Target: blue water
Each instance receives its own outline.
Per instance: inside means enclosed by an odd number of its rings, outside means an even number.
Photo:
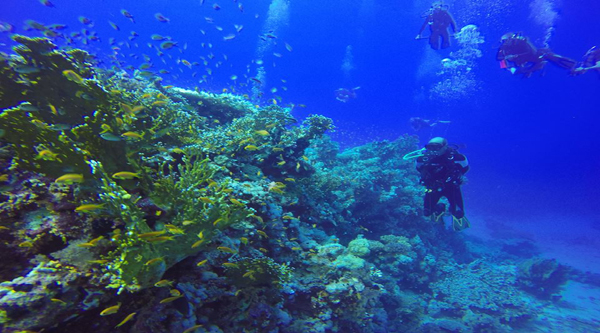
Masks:
[[[549,253],[582,268],[600,271],[599,257],[588,257],[581,246],[583,236],[586,251],[600,251],[600,215],[597,204],[600,193],[600,79],[594,72],[571,78],[564,70],[549,64],[543,72],[524,79],[501,69],[495,59],[500,37],[508,31],[522,31],[538,47],[542,46],[547,27],[535,20],[533,16],[556,15],[550,25],[555,28],[549,44],[555,52],[578,61],[591,46],[600,44],[598,16],[600,5],[599,1],[488,1],[482,4],[474,0],[446,1],[460,28],[468,24],[477,25],[485,41],[480,47],[482,54],[472,69],[478,89],[451,101],[431,99],[429,91],[440,79],[441,60],[460,49],[455,40],[449,50],[433,51],[425,40],[413,40],[424,19],[420,16],[431,4],[427,1],[356,0],[340,1],[292,0],[287,1],[289,18],[277,24],[276,37],[263,57],[266,73],[264,101],[277,95],[283,104],[305,104],[307,108],[295,108],[294,115],[300,119],[315,112],[333,118],[338,129],[332,136],[346,148],[379,139],[393,140],[406,133],[418,135],[422,143],[434,136],[442,136],[459,145],[471,164],[467,185],[463,187],[467,214],[471,217],[473,228],[465,233],[490,238],[490,229],[502,229],[517,235],[536,239]],[[231,76],[256,75],[258,52],[271,1],[207,1],[202,6],[199,0],[145,1],[91,1],[51,0],[55,8],[46,7],[35,0],[3,0],[0,6],[0,21],[14,24],[17,33],[36,34],[23,31],[24,20],[31,19],[47,24],[68,24],[67,33],[85,28],[78,20],[79,15],[90,18],[95,25],[86,29],[97,32],[102,41],[85,46],[78,42],[74,46],[86,48],[103,60],[105,66],[113,66],[107,56],[113,52],[107,41],[112,37],[131,46],[120,45],[120,60],[135,67],[143,63],[142,54],[150,55],[155,66],[151,70],[168,69],[172,74],[162,75],[166,83],[191,88],[197,87],[216,92],[232,88]],[[180,47],[168,51],[160,58],[148,45],[151,34],[169,35]],[[409,117],[451,121],[416,133],[409,125]],[[357,97],[345,103],[335,100],[335,89],[358,87]],[[206,72],[200,56],[216,55],[210,62],[213,73],[204,83],[198,81]],[[352,46],[353,69],[346,74],[341,68],[348,44]],[[234,24],[243,25],[243,30],[232,40],[224,42],[223,37],[235,32]],[[12,44],[7,33],[0,33],[1,48],[5,50]],[[178,58],[201,64],[190,69],[176,62]],[[119,13],[124,8],[135,16],[135,25]],[[153,16],[158,12],[169,18],[171,23],[159,23]],[[235,92],[252,94],[251,88],[237,86]],[[535,3],[549,5],[542,11],[531,9]],[[141,35],[133,41],[127,41],[131,30]],[[121,31],[116,31],[108,24],[109,20],[117,24]],[[200,43],[213,43],[213,48],[202,47]],[[218,11],[211,8],[215,2],[222,8]],[[218,60],[223,62],[219,69],[213,66]],[[285,42],[293,47],[291,52],[286,49]],[[273,94],[268,91],[274,87],[279,91]],[[237,6],[243,2],[243,13]],[[215,19],[210,24],[204,17]]]

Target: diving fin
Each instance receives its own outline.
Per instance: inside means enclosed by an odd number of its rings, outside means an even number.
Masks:
[[[460,231],[462,230],[470,227],[470,223],[468,219],[464,216],[463,217],[459,219],[454,216],[453,217],[453,230],[456,231]]]
[[[431,215],[432,217],[433,222],[438,222],[443,221],[443,217],[445,213],[444,211],[443,211],[436,214],[435,212]]]

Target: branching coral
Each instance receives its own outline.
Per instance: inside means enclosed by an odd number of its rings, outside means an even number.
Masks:
[[[242,288],[251,286],[256,287],[270,287],[274,286],[281,289],[282,284],[289,282],[292,277],[292,270],[287,264],[279,264],[270,258],[265,257],[263,258],[243,258],[233,261],[234,265],[227,268],[226,274],[238,288]]]

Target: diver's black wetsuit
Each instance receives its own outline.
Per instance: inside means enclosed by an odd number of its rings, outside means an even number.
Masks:
[[[578,66],[574,66],[571,72],[572,75],[576,75],[583,74],[591,70],[597,72],[600,79],[600,49],[595,46],[589,50],[584,54],[582,62]]]
[[[456,31],[456,24],[453,18],[447,10],[440,8],[434,8],[430,14],[428,15],[419,32],[420,36],[427,26],[429,26],[431,34],[429,38],[429,43],[434,50],[440,49],[440,37],[441,39],[441,49],[444,49],[450,46],[450,39],[448,29],[450,26],[455,33]]]
[[[515,69],[515,74],[523,74],[524,77],[530,77],[533,72],[543,69],[545,65],[548,61],[562,68],[571,70],[575,65],[575,61],[569,58],[557,54],[546,48],[536,49],[529,39],[519,34],[512,34],[511,36],[504,39],[498,50],[496,57],[497,61],[507,61],[513,64]]]
[[[424,200],[424,215],[429,216],[434,213],[439,214],[445,211],[444,204],[437,204],[442,197],[446,197],[450,204],[449,211],[458,219],[464,217],[464,207],[462,193],[460,187],[462,183],[462,176],[470,169],[466,157],[455,149],[449,147],[445,153],[439,156],[427,152],[424,156],[418,157],[416,166],[421,175],[421,183],[426,186],[427,190]]]

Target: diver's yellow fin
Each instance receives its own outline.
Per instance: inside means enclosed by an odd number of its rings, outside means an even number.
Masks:
[[[440,212],[439,214],[433,213],[432,215],[432,219],[434,222],[438,222],[443,221],[443,217],[445,213],[446,212]]]
[[[460,231],[462,230],[470,227],[470,223],[468,219],[465,216],[459,219],[454,216],[453,217],[453,230],[456,231]]]

